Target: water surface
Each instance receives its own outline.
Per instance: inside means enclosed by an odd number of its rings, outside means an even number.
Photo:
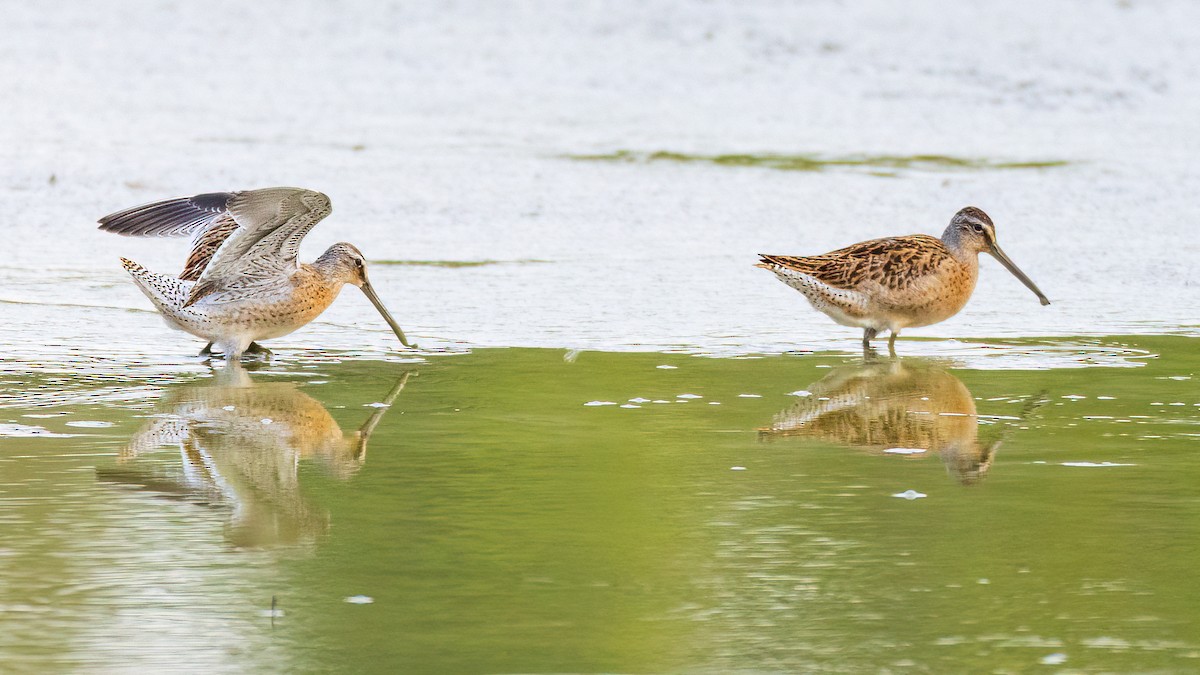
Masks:
[[[23,374],[22,363],[7,360],[0,432],[0,601],[5,617],[0,660],[32,668],[259,670],[461,672],[790,670],[856,672],[892,669],[943,672],[978,666],[1022,673],[1061,653],[1076,671],[1191,670],[1200,658],[1200,602],[1194,582],[1200,402],[1194,382],[1200,366],[1188,337],[1139,338],[991,344],[991,357],[874,359],[828,354],[736,358],[504,349],[397,362],[288,351],[260,370],[213,371],[198,363],[186,372],[65,377]]]
[[[1049,6],[1037,0],[942,2],[370,3],[268,2],[141,3],[101,0],[85,4],[7,3],[0,52],[0,198],[5,250],[0,265],[0,664],[12,670],[267,672],[866,672],[1197,671],[1197,355],[1200,255],[1190,224],[1199,187],[1200,5],[1182,0]],[[327,192],[335,210],[304,242],[303,261],[344,240],[366,252],[378,293],[425,352],[397,352],[394,336],[352,288],[312,325],[273,343],[275,362],[252,371],[218,371],[191,356],[203,345],[165,327],[119,266],[120,255],[165,273],[182,268],[187,242],[116,237],[94,229],[101,214],[174,195],[292,184]],[[968,203],[991,214],[1005,249],[1054,302],[1047,308],[991,259],[983,258],[979,289],[959,316],[901,338],[902,361],[861,362],[857,335],[812,311],[799,295],[753,265],[758,253],[815,254],[884,235],[939,232]]]

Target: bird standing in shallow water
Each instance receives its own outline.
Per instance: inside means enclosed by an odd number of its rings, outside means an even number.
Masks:
[[[890,331],[889,352],[893,355],[895,338],[903,328],[924,326],[943,321],[960,311],[972,294],[978,275],[978,253],[988,252],[1037,295],[1043,306],[1051,303],[1037,287],[998,247],[992,220],[979,208],[966,207],[956,214],[940,239],[922,234],[871,240],[821,255],[800,257],[761,254],[757,266],[774,272],[780,280],[804,294],[813,306],[840,324],[864,328],[863,349],[870,350],[869,341],[884,329]]]
[[[210,341],[200,355],[208,355],[215,343],[231,362],[246,352],[268,352],[255,341],[285,336],[310,322],[331,304],[344,284],[350,283],[363,291],[406,347],[412,347],[369,283],[363,255],[350,243],[336,243],[312,263],[298,263],[297,256],[302,238],[332,210],[328,196],[311,190],[281,187],[237,192],[210,193],[158,202],[110,214],[100,219],[100,230],[131,236],[194,236],[193,247],[182,273],[177,277],[152,272],[123,257],[124,266],[170,326]]]

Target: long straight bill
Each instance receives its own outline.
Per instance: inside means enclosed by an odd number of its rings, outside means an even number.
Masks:
[[[990,253],[1016,277],[1026,286],[1036,294],[1043,306],[1051,304],[1049,300],[1040,290],[1033,281],[1020,270],[997,245],[993,242],[990,247]]]
[[[409,348],[416,349],[417,345],[408,342],[401,328],[390,314],[377,295],[370,283],[364,280],[361,288],[364,293],[384,318],[404,346]]]

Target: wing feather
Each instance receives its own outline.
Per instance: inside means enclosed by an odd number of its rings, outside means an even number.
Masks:
[[[863,289],[864,284],[874,281],[883,285],[901,286],[913,283],[934,270],[949,258],[950,254],[937,238],[926,235],[912,235],[871,240],[859,243],[825,254],[803,257],[761,254],[758,266],[770,269],[780,268],[800,272],[834,288],[849,290]]]
[[[316,224],[331,212],[330,200],[322,193],[298,188],[269,188],[234,193],[226,207],[237,226],[220,244],[198,278],[185,307],[206,296],[225,290],[245,290],[285,282],[298,267],[297,257],[301,240]]]
[[[238,227],[238,223],[226,212],[215,220],[208,229],[199,234],[194,243],[184,268],[178,278],[184,280],[193,281],[198,280],[220,246]]]
[[[206,229],[208,225],[226,211],[226,205],[237,193],[209,193],[190,197],[178,198],[137,206],[110,214],[99,219],[101,230],[129,236],[163,236],[168,237],[189,235]]]

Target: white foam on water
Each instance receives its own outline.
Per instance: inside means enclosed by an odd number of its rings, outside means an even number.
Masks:
[[[1099,462],[1080,461],[1078,462],[1065,462],[1061,463],[1062,466],[1073,467],[1107,467],[1130,466],[1136,466],[1136,464],[1129,463]]]
[[[12,423],[4,423],[0,425],[0,437],[21,438],[39,437],[56,438],[69,438],[75,435],[51,432],[42,427],[38,426],[24,425]]]

